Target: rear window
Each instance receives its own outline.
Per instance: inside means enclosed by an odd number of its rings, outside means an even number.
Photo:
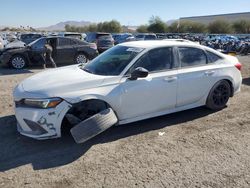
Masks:
[[[206,51],[206,52],[208,56],[208,61],[209,63],[213,63],[217,61],[222,59],[223,58],[209,51]]]
[[[78,39],[82,40],[80,39],[82,39],[82,35],[80,34],[64,34],[65,37],[73,38]]]
[[[145,35],[137,35],[136,38],[144,38]]]
[[[97,39],[101,40],[99,39],[104,40],[109,40],[113,39],[111,36],[107,35],[103,36],[101,36]]]
[[[108,38],[106,37],[111,38],[112,38],[111,34],[97,34],[97,39],[100,38],[105,38],[103,37]]]
[[[152,35],[146,35],[145,38],[146,39],[150,40],[151,39],[156,39],[156,36]]]

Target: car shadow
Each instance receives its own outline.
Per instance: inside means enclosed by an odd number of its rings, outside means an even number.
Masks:
[[[37,64],[39,65],[30,65],[28,68],[24,69],[17,69],[5,67],[0,67],[0,76],[3,75],[7,75],[24,74],[34,73],[44,70],[42,66],[43,65]],[[72,65],[73,64],[69,64],[65,63],[66,64],[59,64],[57,65],[58,69],[60,67]],[[51,68],[52,68],[54,67],[50,64],[46,65],[46,67],[50,69]]]
[[[249,78],[245,78],[242,80],[242,84],[250,86],[250,76]]]
[[[27,69],[23,69],[17,70],[19,69],[4,68],[1,67],[0,70],[0,76],[3,75],[9,75],[20,74],[33,73],[33,72]]]
[[[71,136],[67,135],[59,139],[55,139],[39,141],[22,136],[16,131],[16,121],[14,115],[2,117],[0,119],[0,172],[16,168],[23,165],[30,164],[32,165],[34,170],[45,169],[66,165],[76,160],[86,153],[92,146],[101,143],[107,143],[127,137],[144,133],[149,131],[161,129],[168,126],[172,126],[177,124],[186,122],[206,116],[215,112],[203,107],[198,108],[176,113],[128,124],[120,126],[116,126],[111,128],[90,140],[82,144],[76,144]]]

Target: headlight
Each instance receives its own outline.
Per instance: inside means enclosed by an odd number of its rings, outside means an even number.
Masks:
[[[60,98],[49,98],[47,99],[24,99],[22,103],[24,104],[22,105],[28,107],[41,108],[53,108],[57,106],[58,104],[62,102],[62,99]]]

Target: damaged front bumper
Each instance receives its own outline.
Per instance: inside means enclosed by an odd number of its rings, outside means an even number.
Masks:
[[[64,100],[54,108],[42,109],[37,108],[19,107],[15,107],[15,114],[17,121],[17,129],[19,133],[25,136],[26,136],[40,140],[44,139],[55,138],[61,137],[61,124],[64,117],[67,112],[71,107],[71,106],[72,105],[65,101]]]

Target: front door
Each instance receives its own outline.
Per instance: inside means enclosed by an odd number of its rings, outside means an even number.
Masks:
[[[143,55],[131,68],[128,73],[128,76],[136,67],[143,67],[149,71],[149,75],[145,78],[139,78],[136,80],[129,80],[128,78],[124,77],[121,82],[122,91],[121,100],[122,115],[121,120],[123,120],[156,113],[166,110],[175,108],[176,103],[177,83],[177,70],[172,70],[173,62],[173,57],[172,48],[158,48],[150,51]]]

